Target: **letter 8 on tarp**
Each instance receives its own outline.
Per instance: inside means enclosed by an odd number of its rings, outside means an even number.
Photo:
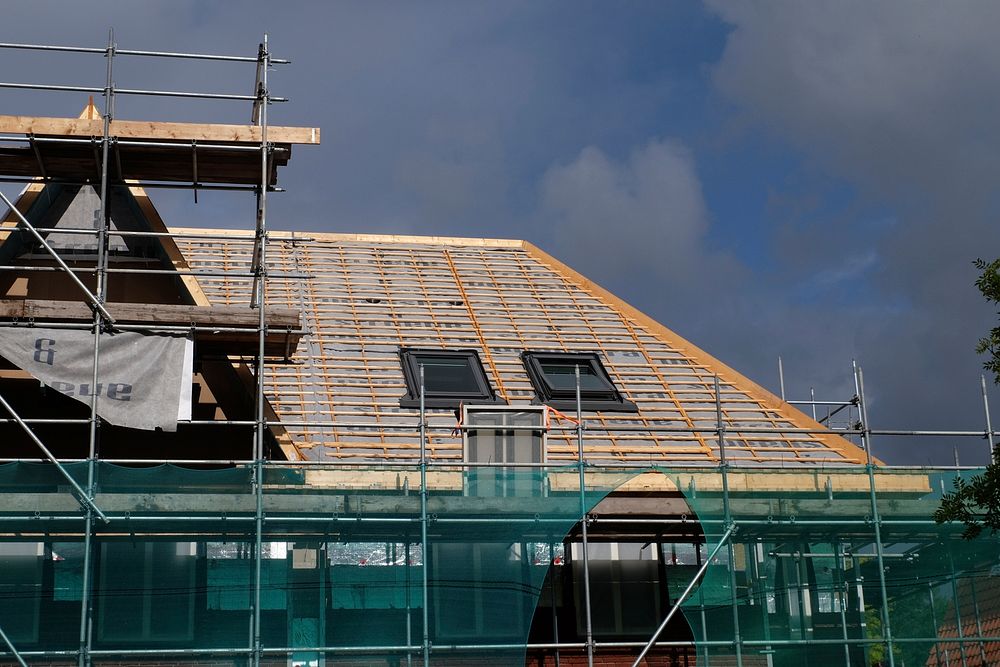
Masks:
[[[0,355],[56,391],[89,405],[93,395],[97,397],[97,414],[111,424],[135,429],[175,431],[179,420],[190,419],[193,372],[193,342],[189,337],[156,333],[121,332],[101,335],[100,350],[99,382],[93,383],[93,334],[88,331],[23,327],[0,328]]]

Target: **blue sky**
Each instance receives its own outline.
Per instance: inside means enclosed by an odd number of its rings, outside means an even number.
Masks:
[[[973,258],[1000,256],[995,176],[1000,147],[1000,43],[992,34],[1000,9],[995,3],[867,2],[627,2],[240,3],[206,2],[95,3],[15,2],[6,3],[1,40],[102,46],[112,25],[120,47],[252,54],[265,30],[276,55],[294,60],[272,75],[273,90],[292,101],[272,108],[272,122],[323,127],[323,146],[297,149],[281,180],[290,192],[273,197],[271,221],[275,228],[528,238],[764,385],[777,390],[776,356],[783,355],[790,392],[841,398],[852,394],[851,358],[865,366],[873,427],[982,428],[975,340],[997,317],[974,290]],[[122,60],[116,74],[117,85],[248,92],[254,75],[248,68]],[[5,54],[4,80],[102,85],[103,60],[34,54]],[[205,196],[194,206],[188,193],[163,193],[155,198],[168,223],[246,228],[253,213],[246,197]],[[244,106],[122,98],[117,113],[126,118],[247,122]],[[5,113],[67,115],[79,112],[80,96],[2,90]],[[896,463],[950,462],[953,442],[881,440],[875,452]],[[963,461],[982,462],[985,445],[963,440]]]

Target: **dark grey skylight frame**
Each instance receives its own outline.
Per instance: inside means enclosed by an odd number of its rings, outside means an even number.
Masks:
[[[562,411],[576,410],[576,390],[575,367],[580,366],[581,388],[581,409],[591,411],[638,412],[637,406],[624,398],[614,384],[596,353],[586,353],[523,351],[521,358],[536,392],[538,401]]]
[[[425,377],[425,408],[457,408],[462,404],[506,404],[497,397],[490,383],[477,351],[469,349],[459,350],[408,348],[400,348],[399,352],[407,391],[400,399],[400,406],[409,408],[420,407],[420,366],[424,365]]]

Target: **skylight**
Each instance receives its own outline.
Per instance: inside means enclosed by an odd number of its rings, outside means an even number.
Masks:
[[[408,393],[400,399],[400,407],[420,407],[420,368],[424,369],[424,385],[425,407],[436,408],[454,408],[463,403],[502,403],[495,395],[476,352],[472,350],[451,350],[400,348],[400,356]]]
[[[634,404],[624,399],[612,381],[596,353],[539,352],[527,351],[522,353],[522,360],[537,394],[539,401],[560,410],[574,410],[576,406],[576,369],[579,368],[581,409],[586,410],[619,411],[633,412],[637,410]]]

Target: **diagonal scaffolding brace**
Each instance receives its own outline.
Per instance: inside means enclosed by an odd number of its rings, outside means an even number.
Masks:
[[[93,308],[100,313],[108,325],[113,325],[115,320],[100,301],[75,274],[59,255],[48,243],[38,230],[32,225],[3,192],[0,192],[0,198],[19,219],[21,224],[30,231],[35,238],[54,259],[61,268],[82,291]]]
[[[28,667],[27,663],[23,658],[7,635],[0,626],[0,636],[21,667]]]
[[[0,393],[0,404],[14,419],[41,450],[47,459],[56,466],[59,471],[67,480],[77,493],[77,499],[85,508],[94,512],[105,523],[111,522],[108,518],[93,501],[89,495],[84,491],[57,459],[16,412],[4,397]]]
[[[645,657],[655,644],[659,636],[701,579],[710,564],[718,553],[727,543],[735,530],[735,526],[730,526],[723,535],[719,542],[707,557],[699,569],[692,578],[688,585],[677,599],[667,616],[653,634],[631,667],[638,667]]]

